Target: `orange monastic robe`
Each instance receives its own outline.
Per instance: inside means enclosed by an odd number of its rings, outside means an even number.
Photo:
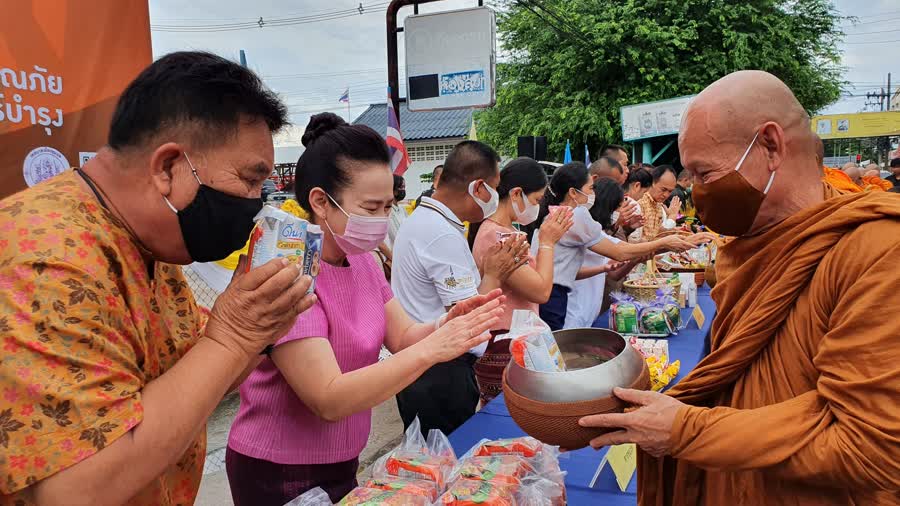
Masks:
[[[876,176],[863,176],[862,179],[866,184],[866,189],[869,189],[873,191],[888,191],[893,187],[892,183],[881,178]]]
[[[639,504],[646,506],[833,505],[898,505],[900,499],[900,317],[893,307],[900,287],[900,197],[891,193],[867,192],[840,196],[826,184],[826,201],[791,217],[760,236],[737,239],[719,250],[717,264],[718,283],[712,293],[718,309],[711,336],[711,352],[694,371],[668,392],[688,405],[678,412],[672,429],[670,458],[656,459],[641,453],[638,470]]]
[[[844,193],[858,193],[864,191],[863,188],[853,182],[847,174],[840,170],[826,167],[823,167],[824,173],[823,181],[829,185]]]

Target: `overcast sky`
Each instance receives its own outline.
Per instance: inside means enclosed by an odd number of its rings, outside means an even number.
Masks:
[[[386,48],[384,11],[388,0],[362,0],[363,14],[349,13],[360,5],[360,0],[205,0],[149,0],[154,58],[176,50],[203,49],[237,60],[240,48],[245,50],[249,66],[263,76],[269,86],[281,94],[289,105],[296,127],[279,139],[279,144],[299,144],[299,138],[311,113],[329,110],[346,117],[348,108],[337,100],[346,88],[350,87],[351,117],[356,117],[371,103],[384,102],[386,94]],[[847,67],[846,80],[853,83],[847,93],[860,96],[847,96],[823,112],[829,113],[861,111],[866,103],[865,93],[879,90],[886,82],[887,73],[893,71],[894,90],[900,82],[900,32],[896,28],[900,20],[900,3],[896,0],[835,0],[840,13],[858,17],[859,24],[844,23],[845,36],[843,65]],[[272,26],[234,31],[210,31],[213,26],[256,21],[261,17],[270,21],[288,18],[305,23],[288,26]],[[477,0],[447,0],[420,6],[420,12],[477,6]],[[401,10],[401,18],[412,13],[412,6]],[[401,79],[403,51],[400,37]],[[324,15],[332,19],[319,20]]]

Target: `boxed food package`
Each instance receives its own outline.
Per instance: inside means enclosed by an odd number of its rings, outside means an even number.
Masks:
[[[318,273],[322,239],[322,233],[319,227],[282,210],[266,205],[254,219],[256,225],[250,237],[248,270],[265,264],[275,258],[286,258],[300,266],[303,273],[311,276],[314,280],[307,293],[312,293],[315,286],[315,277]]]
[[[510,349],[511,355],[519,366],[536,371],[557,372],[567,370],[562,354],[550,328],[534,312],[527,310],[516,310],[513,312],[510,333],[496,337],[497,341],[511,338]]]
[[[373,470],[373,476],[377,479],[390,479],[397,478],[423,480],[434,482],[439,490],[444,489],[457,461],[455,454],[446,436],[438,430],[431,430],[427,439],[422,436],[420,423],[416,418],[406,432],[399,446],[379,459],[375,464]]]

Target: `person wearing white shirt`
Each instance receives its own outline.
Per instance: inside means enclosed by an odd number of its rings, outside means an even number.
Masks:
[[[475,141],[464,141],[455,147],[446,159],[439,187],[431,198],[426,197],[402,226],[394,243],[394,256],[391,283],[395,296],[410,315],[419,322],[433,321],[457,303],[481,293],[488,293],[500,287],[505,278],[528,261],[527,243],[518,238],[500,243],[491,249],[484,265],[484,272],[480,273],[466,241],[464,222],[480,222],[497,211],[499,197],[495,189],[499,182],[498,156],[488,145]],[[438,429],[449,434],[474,414],[480,397],[472,365],[483,351],[482,347],[454,360],[434,366],[397,396],[399,411],[406,427],[418,416],[424,435],[431,429]]]
[[[575,281],[569,296],[565,324],[565,328],[587,328],[592,326],[601,311],[607,282],[622,279],[636,264],[639,260],[632,260],[613,270]],[[590,215],[603,229],[607,229],[615,222],[624,199],[624,193],[621,186],[611,179],[600,179],[594,185],[595,201],[590,210]],[[582,270],[586,270],[604,267],[610,262],[609,258],[587,250],[582,265]],[[621,242],[617,237],[606,237],[611,243],[616,244]]]
[[[592,218],[588,210],[593,206],[595,199],[592,179],[583,163],[572,162],[556,169],[550,183],[537,221],[532,228],[539,228],[548,215],[551,207],[563,205],[574,208],[574,224],[557,244],[554,253],[554,286],[548,302],[540,306],[540,317],[554,331],[564,328],[567,311],[569,296],[576,280],[592,277],[619,267],[618,263],[608,263],[598,267],[582,267],[585,253],[591,251],[620,263],[653,254],[658,251],[685,251],[712,239],[711,234],[699,234],[689,237],[670,236],[655,241],[635,244],[614,241],[604,232],[603,227]],[[533,254],[539,242],[539,230],[535,230],[532,244]]]

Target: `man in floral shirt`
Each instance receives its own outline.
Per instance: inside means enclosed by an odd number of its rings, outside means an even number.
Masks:
[[[151,64],[122,94],[112,121],[108,144],[83,169],[70,171],[0,202],[0,448],[0,504],[192,504],[198,490],[205,454],[205,421],[225,393],[256,365],[260,351],[283,335],[315,298],[305,295],[310,280],[297,281],[298,267],[277,260],[248,272],[244,263],[207,318],[199,312],[178,264],[222,259],[245,243],[260,205],[260,191],[273,166],[272,134],[286,123],[286,109],[252,72],[222,58],[204,53],[173,53]]]

